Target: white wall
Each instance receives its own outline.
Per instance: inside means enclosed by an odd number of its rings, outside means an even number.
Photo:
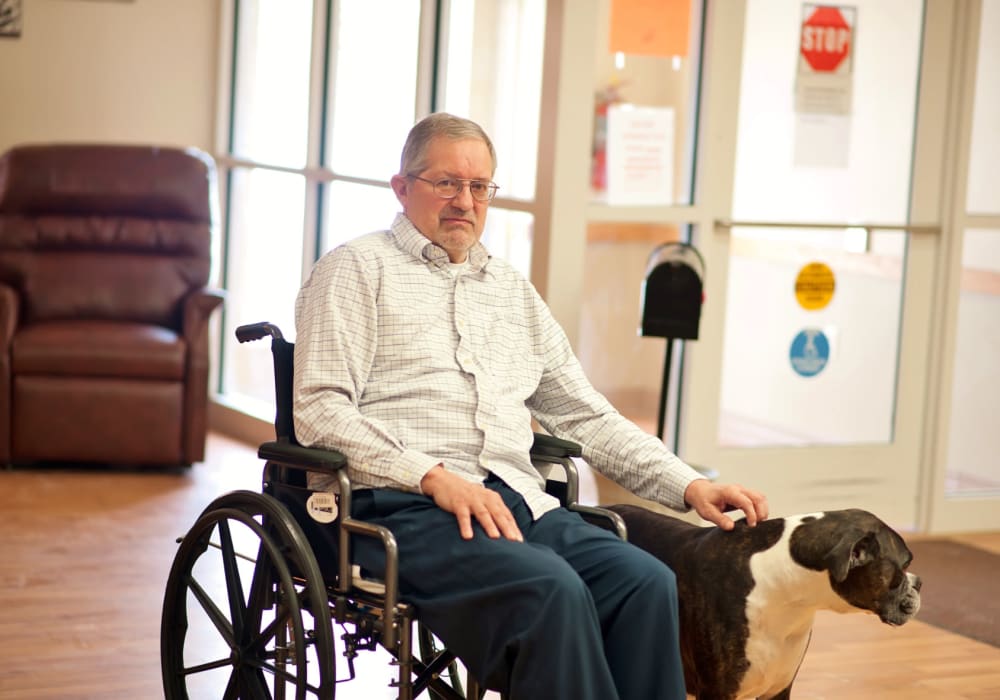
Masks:
[[[194,146],[211,151],[214,139],[220,0],[24,0],[22,37],[0,39],[0,152],[17,143],[67,141],[153,143],[159,145]]]

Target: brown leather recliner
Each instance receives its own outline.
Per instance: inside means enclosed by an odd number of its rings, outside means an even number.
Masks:
[[[189,465],[204,458],[208,388],[208,319],[223,295],[205,287],[209,278],[215,173],[213,161],[200,151],[141,146],[62,144],[14,147],[0,158],[0,465],[44,462],[140,465]]]

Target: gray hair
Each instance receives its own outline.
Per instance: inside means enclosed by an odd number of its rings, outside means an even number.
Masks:
[[[400,175],[414,174],[427,169],[427,152],[429,145],[434,138],[442,137],[454,140],[471,139],[480,140],[486,144],[490,154],[492,165],[491,175],[495,173],[497,160],[493,144],[484,130],[476,122],[444,112],[437,112],[429,115],[418,122],[410,130],[401,154]]]

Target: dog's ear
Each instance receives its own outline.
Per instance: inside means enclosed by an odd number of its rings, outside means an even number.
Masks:
[[[872,531],[865,533],[854,533],[844,536],[832,550],[829,554],[828,569],[835,582],[844,582],[852,569],[868,564],[877,558],[879,550],[877,539]]]

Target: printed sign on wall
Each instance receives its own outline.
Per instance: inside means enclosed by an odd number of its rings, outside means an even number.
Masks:
[[[607,154],[607,203],[614,205],[660,205],[671,204],[673,199],[673,183],[675,116],[673,108],[616,104],[608,107],[606,144]]]
[[[795,91],[796,126],[793,159],[796,167],[846,168],[849,159],[855,44],[857,33],[857,8],[806,3],[803,7],[798,46]]]
[[[851,113],[854,42],[856,27],[856,11],[855,7],[804,4],[800,36],[796,90],[796,111],[801,113],[845,115]]]
[[[833,272],[830,267],[821,262],[811,262],[802,267],[797,276],[795,283],[795,295],[800,306],[807,310],[819,310],[824,308],[831,302],[835,289],[835,280]]]
[[[815,328],[806,328],[799,332],[792,341],[789,353],[790,364],[796,373],[804,377],[812,377],[823,371],[829,361],[830,353],[830,342],[822,330]]]

